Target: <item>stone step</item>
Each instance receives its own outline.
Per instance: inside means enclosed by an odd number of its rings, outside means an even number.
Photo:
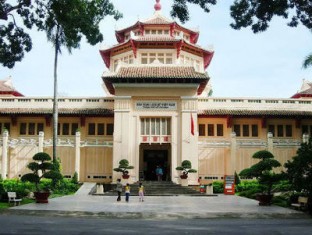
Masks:
[[[147,181],[142,183],[145,189],[145,194],[151,196],[172,196],[183,195],[202,196],[206,194],[204,194],[199,192],[190,187],[184,187],[175,183],[167,181],[157,182],[159,181]],[[104,194],[100,194],[102,195],[107,196],[116,196],[117,194],[115,190],[116,185],[112,184],[109,187],[104,185]],[[131,195],[133,196],[137,196],[138,194],[138,189],[139,185],[140,184],[137,183],[130,185],[131,191]]]

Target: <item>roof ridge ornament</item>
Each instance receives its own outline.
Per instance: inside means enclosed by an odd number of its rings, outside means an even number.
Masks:
[[[154,6],[155,11],[160,11],[161,9],[161,7],[160,0],[156,0],[156,4]]]

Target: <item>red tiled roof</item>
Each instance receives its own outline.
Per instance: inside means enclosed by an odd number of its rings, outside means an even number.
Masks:
[[[0,95],[3,94],[8,95],[19,96],[23,96],[22,94],[15,90],[13,86],[7,84],[7,82],[10,80],[0,80]]]
[[[260,110],[236,109],[211,109],[207,110],[198,110],[198,115],[204,115],[213,116],[224,115],[243,116],[312,116],[312,111],[289,110]]]
[[[209,79],[207,73],[202,73],[196,72],[193,66],[166,66],[162,65],[156,66],[147,65],[145,66],[133,66],[121,67],[118,72],[113,74],[111,73],[107,75],[103,75],[103,78],[159,78],[184,78],[189,79],[193,78],[200,79],[206,80],[204,79]]]
[[[203,91],[207,84],[209,80],[209,76],[205,73],[200,73],[195,71],[194,67],[190,66],[180,66],[172,65],[174,66],[163,65],[155,66],[155,64],[150,65],[140,66],[133,66],[121,67],[117,73],[109,73],[102,76],[104,83],[111,94],[115,94],[115,89],[113,85],[115,83],[170,83],[172,84],[177,83],[198,84],[197,94],[200,95]]]

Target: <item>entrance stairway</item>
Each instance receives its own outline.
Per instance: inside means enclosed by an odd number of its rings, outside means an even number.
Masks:
[[[148,196],[176,196],[180,195],[201,196],[205,196],[205,194],[201,193],[200,192],[195,190],[191,187],[182,187],[182,186],[169,181],[160,181],[162,182],[154,181],[143,181],[143,185],[145,189],[145,195]],[[137,196],[138,194],[138,189],[139,185],[140,184],[137,183],[130,185],[131,189],[131,196]],[[115,185],[112,185],[111,190],[104,192],[104,196],[116,196]]]

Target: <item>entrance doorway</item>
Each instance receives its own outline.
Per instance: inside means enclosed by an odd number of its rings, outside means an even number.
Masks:
[[[170,179],[169,174],[170,176],[170,167],[168,163],[168,150],[158,150],[144,149],[143,152],[143,168],[144,180],[152,181],[156,181],[157,180],[156,171],[157,166],[160,166],[163,170],[164,175],[163,176],[162,180],[168,180]]]

